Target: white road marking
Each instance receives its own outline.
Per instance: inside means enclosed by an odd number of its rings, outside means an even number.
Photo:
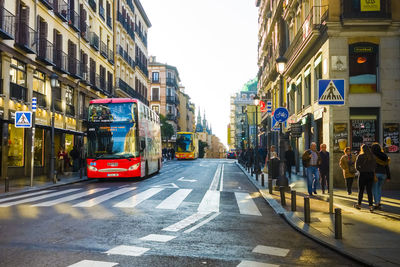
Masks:
[[[168,184],[164,184],[152,186],[152,188],[180,188],[174,183],[166,183]]]
[[[96,261],[88,260],[84,260],[79,262],[68,266],[69,267],[112,267],[118,265],[118,263],[112,262]]]
[[[33,202],[39,200],[56,196],[65,194],[79,190],[82,190],[80,189],[67,189],[69,190],[65,190],[48,194],[30,198],[12,202],[0,204],[0,207],[8,207],[14,205],[22,204],[24,203]]]
[[[122,194],[126,193],[135,189],[137,188],[135,187],[126,187],[106,194],[83,202],[73,205],[73,207],[92,207],[105,201],[115,197]]]
[[[178,222],[163,229],[161,230],[166,231],[176,232],[192,224],[201,219],[211,213],[207,212],[204,212],[206,213],[196,213]]]
[[[177,237],[175,236],[167,235],[163,235],[151,234],[150,235],[140,238],[140,240],[147,241],[165,242],[167,242]]]
[[[87,191],[71,195],[61,198],[44,202],[33,205],[31,206],[38,207],[46,207],[55,205],[69,201],[83,197],[89,195],[99,192],[104,191],[102,190],[106,190],[109,188],[95,188]]]
[[[193,190],[191,189],[179,189],[179,190],[175,192],[170,196],[159,204],[156,208],[161,209],[170,209],[175,210],[190,193]]]
[[[271,255],[283,257],[287,256],[288,252],[289,254],[289,249],[285,249],[281,248],[268,246],[259,245],[255,247],[252,252],[255,253],[257,253]]]
[[[218,185],[220,178],[221,168],[221,164],[218,164],[217,168],[212,181],[210,185],[209,190],[213,190],[214,191],[218,189]]]
[[[219,212],[220,194],[220,192],[218,191],[214,191],[208,190],[204,196],[198,208],[198,211],[201,212]]]
[[[139,204],[145,200],[162,191],[165,188],[151,188],[143,192],[137,194],[129,198],[114,205],[114,207],[125,208],[132,208]]]
[[[264,263],[252,261],[248,261],[244,260],[245,261],[241,261],[241,263],[236,267],[279,267],[279,265]]]
[[[219,215],[221,213],[217,212],[219,213],[216,213],[211,216],[205,220],[189,229],[184,231],[184,233],[189,233],[197,229],[203,225],[209,222]]]
[[[197,182],[197,180],[193,179],[184,179],[184,177],[182,177],[178,179],[178,181],[187,182],[192,182],[190,183]]]
[[[120,245],[105,252],[105,253],[110,255],[111,254],[129,256],[140,256],[149,250],[151,249],[149,248],[145,248],[141,247],[131,246]]]
[[[235,195],[238,206],[241,214],[249,215],[262,216],[262,215],[257,207],[250,194],[246,193],[235,192]]]
[[[28,197],[32,196],[46,193],[52,192],[55,190],[44,190],[42,191],[36,192],[20,195],[6,198],[0,199],[0,202],[4,202],[8,201],[22,198],[27,197]]]
[[[220,186],[219,191],[223,191],[223,184],[224,170],[224,163],[222,166],[221,176],[219,177],[221,177],[220,180]]]

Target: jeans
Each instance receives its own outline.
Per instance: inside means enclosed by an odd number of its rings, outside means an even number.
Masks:
[[[345,178],[346,184],[347,192],[351,194],[352,192],[352,186],[354,178],[352,177],[350,178]]]
[[[318,167],[314,166],[310,166],[308,167],[307,168],[307,183],[308,193],[311,194],[316,191],[318,184],[319,178],[319,174]]]
[[[326,188],[329,192],[329,171],[320,171],[320,181],[322,190],[324,193]]]
[[[376,173],[376,178],[377,176],[378,181],[374,183],[372,189],[374,200],[376,205],[379,205],[381,201],[382,187],[386,178],[387,178],[386,174],[380,173]]]
[[[360,176],[358,182],[359,188],[358,201],[358,205],[361,205],[363,197],[364,189],[366,188],[368,199],[369,206],[373,206],[372,187],[374,180],[374,173],[372,172],[360,172]]]
[[[291,178],[292,169],[292,165],[288,164],[287,165],[287,170],[286,170],[288,173],[288,177]]]

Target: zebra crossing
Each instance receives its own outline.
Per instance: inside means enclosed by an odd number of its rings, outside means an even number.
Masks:
[[[79,208],[90,208],[112,200],[112,207],[121,209],[128,208],[133,208],[148,200],[151,200],[154,196],[159,195],[157,199],[159,201],[154,208],[162,210],[177,210],[193,193],[194,189],[152,187],[138,193],[138,187],[124,187],[122,188],[95,188],[89,189],[79,188],[67,189],[58,191],[52,190],[46,190],[0,199],[0,208],[10,207],[24,204],[33,207],[50,207],[61,204],[71,204],[72,207]],[[256,216],[262,216],[254,200],[254,198],[250,193],[238,192],[225,192],[221,195],[221,191],[207,190],[198,203],[197,211],[202,214],[215,213],[219,213],[221,208],[220,203],[223,195],[234,201],[240,214]],[[165,192],[161,195],[166,198],[160,200],[160,192]]]

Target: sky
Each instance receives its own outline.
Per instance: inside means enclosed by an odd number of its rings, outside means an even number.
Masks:
[[[254,0],[141,0],[142,5],[152,25],[148,32],[148,56],[156,56],[156,62],[165,63],[177,67],[182,84],[185,88],[185,93],[189,95],[196,108],[196,119],[200,107],[202,117],[205,111],[207,121],[211,126],[213,132],[227,148],[227,129],[230,119],[230,95],[240,91],[244,84],[257,75],[258,13]]]

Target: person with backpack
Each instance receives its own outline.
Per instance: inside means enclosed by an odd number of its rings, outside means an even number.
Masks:
[[[374,155],[376,159],[375,178],[376,176],[372,189],[373,196],[375,204],[374,209],[382,210],[381,209],[381,203],[382,187],[385,181],[386,180],[390,180],[391,178],[390,171],[389,167],[390,159],[383,151],[382,147],[378,143],[374,143],[371,148],[372,152]]]
[[[315,142],[312,142],[309,149],[304,152],[302,156],[303,165],[307,170],[307,186],[309,195],[311,196],[314,194],[312,193],[317,194],[316,190],[318,186],[319,176],[319,167],[321,163],[321,158],[320,154],[317,150],[317,146]]]
[[[344,150],[344,155],[340,158],[339,165],[343,172],[343,176],[346,182],[346,186],[348,194],[349,195],[353,194],[352,193],[352,187],[355,176],[357,171],[355,167],[356,156],[353,154],[351,154],[351,148],[347,146]]]

